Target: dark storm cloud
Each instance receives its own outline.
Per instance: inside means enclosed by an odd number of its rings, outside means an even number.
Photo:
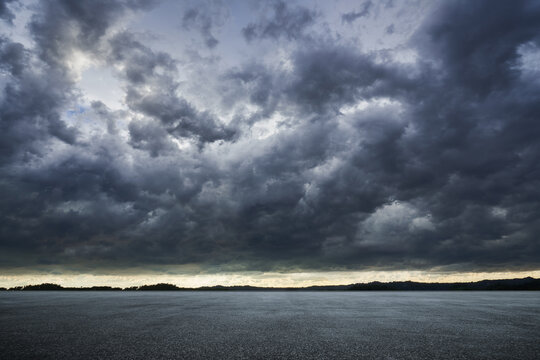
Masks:
[[[39,11],[32,17],[28,27],[36,45],[36,49],[25,49],[23,45],[4,38],[0,39],[2,68],[7,69],[9,80],[4,89],[0,111],[3,134],[2,156],[19,155],[26,159],[30,156],[39,156],[45,143],[51,135],[68,144],[73,144],[77,138],[77,130],[65,123],[60,114],[61,108],[66,104],[75,100],[73,89],[74,83],[66,63],[73,50],[78,48],[85,51],[92,51],[109,26],[127,9],[147,8],[150,2],[142,1],[111,2],[52,1],[40,3]]]
[[[2,162],[2,234],[3,243],[12,251],[27,251],[30,258],[38,249],[48,249],[43,253],[61,253],[63,240],[82,241],[105,228],[97,225],[100,216],[109,213],[112,207],[98,207],[99,197],[121,199],[128,189],[123,185],[118,194],[109,193],[119,181],[111,163],[107,163],[108,153],[102,151],[94,154],[99,160],[89,163],[87,158],[81,158],[75,155],[69,160],[38,166],[41,160],[51,148],[58,146],[57,139],[69,146],[76,154],[77,130],[62,119],[62,108],[75,100],[74,83],[65,62],[72,49],[92,50],[116,17],[121,15],[121,9],[146,7],[146,3],[138,2],[111,3],[107,2],[51,2],[42,3],[38,13],[32,18],[29,28],[36,43],[36,49],[25,49],[22,44],[1,38],[1,56],[2,66],[8,73],[0,104],[0,113],[2,132],[1,150]],[[93,211],[78,214],[72,211],[54,213],[56,209],[67,204],[90,200]],[[117,219],[110,216],[106,222],[116,225]],[[105,225],[106,231],[112,231],[111,225]],[[25,164],[29,164],[29,170],[25,170]]]
[[[242,120],[250,124],[266,118],[274,112],[283,94],[283,84],[278,79],[284,75],[267,68],[261,64],[254,63],[243,66],[241,69],[232,69],[223,77],[226,81],[224,100],[228,106],[240,102],[245,102],[247,97],[249,102],[258,106],[261,109],[247,119]]]
[[[358,19],[362,17],[365,17],[369,15],[371,10],[373,6],[373,3],[369,0],[364,2],[363,2],[361,6],[361,10],[358,11],[354,11],[346,13],[341,16],[343,22],[352,23]]]
[[[437,54],[438,58],[444,62],[444,69],[448,74],[448,79],[478,94],[486,94],[499,88],[503,90],[512,85],[512,81],[520,74],[515,64],[519,58],[518,51],[519,45],[525,44],[530,41],[538,42],[538,5],[533,2],[527,2],[519,1],[515,3],[497,1],[489,5],[489,11],[485,8],[486,4],[482,2],[471,4],[456,2],[445,4],[426,24],[425,31],[418,35],[428,37],[421,46],[426,46],[425,51]],[[478,24],[478,15],[483,9],[487,11]],[[455,19],[451,23],[449,19]]]
[[[289,87],[288,92],[297,105],[301,105],[308,110],[319,112],[328,107],[332,107],[336,110],[344,104],[354,101],[362,91],[368,90],[377,80],[384,81],[385,76],[383,67],[376,65],[370,57],[359,54],[345,48],[334,48],[330,45],[323,47],[298,52],[294,58],[295,71],[293,83]]]
[[[209,112],[201,112],[183,98],[176,94],[179,83],[173,79],[177,71],[175,62],[167,53],[161,52],[156,53],[133,38],[130,34],[120,33],[111,40],[111,61],[124,64],[123,74],[128,82],[126,93],[126,102],[130,108],[151,118],[159,120],[166,132],[156,130],[145,136],[159,136],[169,134],[175,137],[194,138],[202,144],[222,140],[233,140],[237,131],[224,125]],[[164,144],[167,140],[161,139],[155,139],[150,142],[157,144]],[[140,91],[143,86],[153,89],[147,94]],[[133,125],[130,129],[131,134],[136,134],[135,128],[140,125]],[[152,149],[156,155],[157,148]],[[138,143],[135,139],[133,144]]]
[[[10,8],[10,4],[12,3],[16,3],[18,1],[14,0],[0,0],[0,19],[1,19],[11,24],[12,24],[13,20],[14,20],[15,16]]]
[[[19,43],[15,43],[11,42],[8,38],[4,37],[0,37],[0,65],[2,69],[10,73],[16,77],[21,75],[24,69],[24,67],[27,61],[27,55],[23,45]]]
[[[299,105],[306,116],[320,114],[316,121],[330,124],[336,121],[335,110],[359,100],[381,97],[391,98],[400,103],[399,116],[391,111],[370,114],[360,113],[351,119],[355,132],[350,134],[328,129],[316,140],[320,157],[312,160],[321,165],[336,156],[343,163],[328,180],[310,181],[298,177],[309,167],[310,152],[302,154],[303,165],[291,172],[297,175],[296,183],[276,181],[273,194],[283,185],[290,191],[285,198],[291,203],[266,201],[258,212],[248,211],[258,220],[265,217],[265,224],[288,230],[276,234],[266,229],[264,245],[257,243],[257,250],[268,244],[269,249],[289,248],[292,254],[297,246],[308,252],[311,246],[339,259],[340,263],[393,264],[388,266],[428,266],[464,263],[468,266],[535,266],[539,248],[533,237],[539,222],[531,217],[538,210],[537,167],[530,160],[539,150],[533,139],[538,129],[536,122],[540,112],[532,95],[539,86],[534,80],[523,76],[519,69],[519,47],[537,39],[538,8],[525,1],[512,9],[508,19],[504,5],[495,6],[483,23],[477,24],[485,8],[476,3],[472,8],[460,3],[445,4],[418,32],[416,45],[425,61],[420,63],[421,73],[414,79],[405,68],[394,64],[379,64],[367,56],[331,46],[300,51],[293,59],[294,70],[284,87],[295,107]],[[294,164],[296,149],[312,139],[305,133],[288,149],[287,164]],[[256,78],[240,71],[235,74],[245,82],[253,82]],[[317,196],[310,197],[302,186],[308,185]],[[480,29],[478,37],[468,35],[471,28]],[[462,38],[479,45],[469,45],[458,40]],[[285,170],[266,165],[278,174]],[[477,48],[490,48],[493,56]],[[472,73],[465,77],[459,74],[465,69]],[[325,144],[341,144],[345,145],[327,148]],[[303,213],[294,212],[302,204]],[[293,217],[295,222],[284,221]]]
[[[152,121],[147,122],[137,121],[133,121],[129,124],[130,144],[134,148],[146,150],[154,157],[175,150],[176,148],[175,144],[168,138],[166,130],[162,127]]]
[[[61,0],[45,2],[39,12],[35,15],[30,24],[30,29],[40,51],[41,56],[47,63],[58,62],[57,66],[61,66],[62,59],[74,48],[80,48],[84,50],[95,50],[94,48],[109,28],[122,15],[129,10],[147,9],[154,5],[157,1],[145,0],[103,1],[84,1]]]
[[[175,87],[159,94],[147,95],[141,94],[133,90],[128,93],[127,101],[132,108],[152,118],[160,120],[168,133],[175,137],[188,138],[194,137],[202,143],[213,142],[220,140],[233,140],[237,131],[222,125],[215,119],[213,115],[207,112],[199,112],[185,100],[174,95]]]
[[[12,42],[5,38],[0,38],[0,57],[2,61],[1,68],[7,72],[8,81],[3,90],[3,94],[0,104],[0,112],[2,132],[2,145],[1,156],[5,159],[18,155],[24,158],[40,153],[39,145],[35,141],[45,140],[50,134],[61,140],[72,144],[75,140],[76,132],[73,128],[69,128],[60,118],[57,111],[58,106],[71,96],[68,82],[62,75],[55,72],[50,72],[43,76],[40,70],[31,68],[29,54],[22,44]]]
[[[268,38],[277,39],[284,37],[290,40],[299,38],[302,34],[306,27],[313,24],[317,15],[315,11],[306,8],[302,6],[297,6],[289,7],[286,2],[280,1],[273,1],[271,4],[271,16],[266,18],[261,18],[258,22],[249,24],[242,29],[242,33],[248,42],[258,38]]]
[[[47,3],[30,25],[37,46],[30,49],[5,37],[0,39],[1,71],[8,77],[1,100],[1,239],[3,265],[103,263],[120,267],[127,265],[199,263],[214,269],[288,270],[295,269],[400,269],[444,267],[461,270],[533,269],[539,267],[540,195],[540,135],[537,73],[523,53],[539,54],[540,7],[534,2],[450,2],[435,8],[407,44],[417,55],[414,63],[397,63],[378,53],[366,53],[333,40],[301,37],[306,27],[314,23],[315,10],[273,2],[271,16],[243,29],[246,39],[283,37],[292,40],[285,67],[251,59],[218,75],[224,106],[250,105],[255,111],[237,115],[228,125],[218,112],[203,111],[180,95],[183,65],[167,52],[154,50],[127,30],[110,35],[109,29],[133,4],[127,2]],[[105,133],[91,136],[62,113],[78,97],[68,63],[74,49],[94,54],[99,60],[113,66],[125,92],[126,111],[115,111],[96,101],[81,116],[105,123]],[[267,122],[274,133],[262,138],[249,135]],[[201,12],[187,17],[199,31]]]

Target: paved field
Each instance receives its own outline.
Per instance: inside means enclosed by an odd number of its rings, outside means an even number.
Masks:
[[[285,358],[302,359],[540,359],[540,292],[269,292],[146,292],[142,293],[102,292],[0,292],[0,359],[7,359],[222,359]]]

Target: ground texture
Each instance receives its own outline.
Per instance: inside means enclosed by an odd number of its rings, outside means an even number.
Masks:
[[[0,292],[0,359],[255,359],[259,358],[310,359],[540,359],[540,292],[136,292]]]

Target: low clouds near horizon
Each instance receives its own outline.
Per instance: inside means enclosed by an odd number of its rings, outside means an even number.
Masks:
[[[209,271],[247,271],[404,270],[501,271],[540,270],[540,3],[536,1],[335,1],[146,1],[142,0],[48,1],[1,0],[0,9],[0,269],[35,269],[53,264],[69,269],[114,269],[194,264]]]

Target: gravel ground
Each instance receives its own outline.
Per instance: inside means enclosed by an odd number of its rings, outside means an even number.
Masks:
[[[540,292],[136,292],[0,292],[0,359],[270,359],[540,359]]]

